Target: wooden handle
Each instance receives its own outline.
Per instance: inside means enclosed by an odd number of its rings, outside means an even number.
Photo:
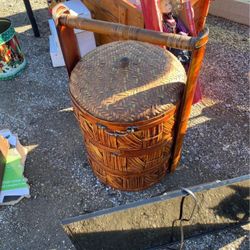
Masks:
[[[182,147],[184,138],[187,128],[192,106],[193,98],[195,93],[199,72],[201,67],[205,52],[206,44],[208,40],[208,29],[204,29],[198,36],[198,41],[194,50],[192,54],[191,61],[189,67],[186,85],[182,98],[180,109],[178,113],[177,121],[177,125],[175,133],[173,149],[171,158],[170,167],[171,172],[174,172],[181,158]]]
[[[69,14],[63,14],[58,17],[58,21],[59,25],[63,25],[71,28],[75,28],[93,32],[103,34],[114,36],[118,36],[125,40],[137,40],[154,44],[168,46],[166,47],[192,51],[195,47],[199,38],[186,36],[176,34],[166,33],[149,30],[138,28],[133,26],[129,26],[115,23],[103,21],[84,18],[73,16]]]

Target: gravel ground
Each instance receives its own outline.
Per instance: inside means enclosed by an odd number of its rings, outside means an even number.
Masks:
[[[100,183],[93,174],[87,162],[79,129],[70,107],[71,105],[67,89],[67,76],[65,68],[53,68],[50,60],[48,42],[49,29],[47,23],[46,0],[37,0],[31,1],[41,34],[41,38],[34,38],[33,34],[26,15],[22,1],[13,1],[1,0],[0,16],[11,18],[15,27],[24,52],[28,61],[28,67],[20,76],[10,81],[2,81],[0,91],[0,114],[1,128],[8,128],[18,135],[23,145],[27,146],[30,150],[25,167],[25,175],[28,179],[31,187],[31,198],[23,200],[17,206],[0,208],[0,249],[74,249],[61,228],[60,223],[62,219],[101,209],[128,203],[153,196],[166,190],[174,190],[180,187],[187,187],[219,179],[222,180],[235,177],[249,173],[249,119],[248,115],[249,95],[248,73],[249,67],[249,27],[214,17],[208,17],[208,25],[210,29],[210,39],[200,79],[202,85],[204,97],[203,101],[193,107],[188,131],[184,144],[182,161],[175,174],[166,176],[160,183],[145,191],[132,193],[116,191]]]

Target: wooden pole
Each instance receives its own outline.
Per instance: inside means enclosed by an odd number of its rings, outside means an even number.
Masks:
[[[114,36],[118,36],[124,40],[137,40],[159,45],[166,45],[167,47],[180,49],[183,50],[187,50],[192,51],[195,47],[196,42],[199,40],[195,37],[184,36],[175,34],[160,32],[138,28],[133,26],[129,26],[115,23],[103,21],[84,18],[73,16],[69,14],[63,14],[59,16],[58,21],[59,24],[64,25],[71,28],[75,28],[89,31],[101,34],[104,34]]]
[[[40,33],[35,19],[33,13],[30,3],[30,1],[28,0],[23,0],[26,10],[27,14],[31,24],[34,34],[35,37],[40,37]]]
[[[69,77],[73,69],[77,63],[80,59],[80,54],[77,39],[73,28],[68,27],[64,25],[57,25],[57,30],[60,43],[64,59],[67,70]]]
[[[208,14],[210,3],[211,0],[203,0],[202,4],[200,8],[200,18],[198,19],[197,26],[197,33],[201,32],[204,29],[206,20]]]
[[[210,32],[206,29],[198,35],[199,41],[196,45],[196,47],[192,53],[192,55],[188,73],[187,81],[181,103],[180,111],[178,113],[177,122],[177,126],[174,139],[175,137],[173,148],[172,159],[170,165],[170,172],[174,172],[180,160],[183,141],[187,128],[189,118],[191,110],[193,99],[195,92],[199,73],[202,63],[204,56],[205,50],[205,46],[208,40],[208,33]]]

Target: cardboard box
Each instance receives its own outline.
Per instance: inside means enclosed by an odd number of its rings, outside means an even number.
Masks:
[[[65,63],[62,52],[60,47],[58,48],[57,44],[54,37],[51,35],[50,34],[49,38],[50,54],[53,67],[61,67],[65,65]]]
[[[2,171],[2,164],[0,167],[1,182],[0,189],[0,205],[13,205],[17,203],[25,197],[30,197],[30,188],[27,182],[27,179],[23,176],[25,163],[27,154],[27,149],[21,145],[17,135],[11,133],[11,131],[7,129],[3,129],[5,130],[0,130],[0,158],[3,159],[4,171]]]
[[[57,32],[54,20],[50,19],[49,21],[48,19],[51,35],[49,38],[50,48],[50,54],[53,66],[53,67],[57,67],[64,66],[65,64]],[[74,29],[75,34],[78,42],[79,52],[80,50],[80,56],[82,57],[92,50],[96,48],[96,44],[94,34],[91,32],[86,31],[77,29]],[[60,6],[64,6],[69,10],[72,15],[78,16],[91,19],[91,14],[90,12],[80,0],[72,0],[64,3],[60,3],[54,7],[52,12],[56,12],[56,11]]]

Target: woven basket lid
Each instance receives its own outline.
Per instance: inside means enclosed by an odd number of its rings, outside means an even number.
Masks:
[[[131,41],[118,41],[101,46],[89,53],[80,60],[72,72],[70,79],[70,92],[73,97],[84,110],[97,118],[114,122],[133,122],[150,119],[163,113],[174,107],[180,98],[180,94],[186,81],[186,73],[181,63],[169,52],[162,48],[147,43]]]

